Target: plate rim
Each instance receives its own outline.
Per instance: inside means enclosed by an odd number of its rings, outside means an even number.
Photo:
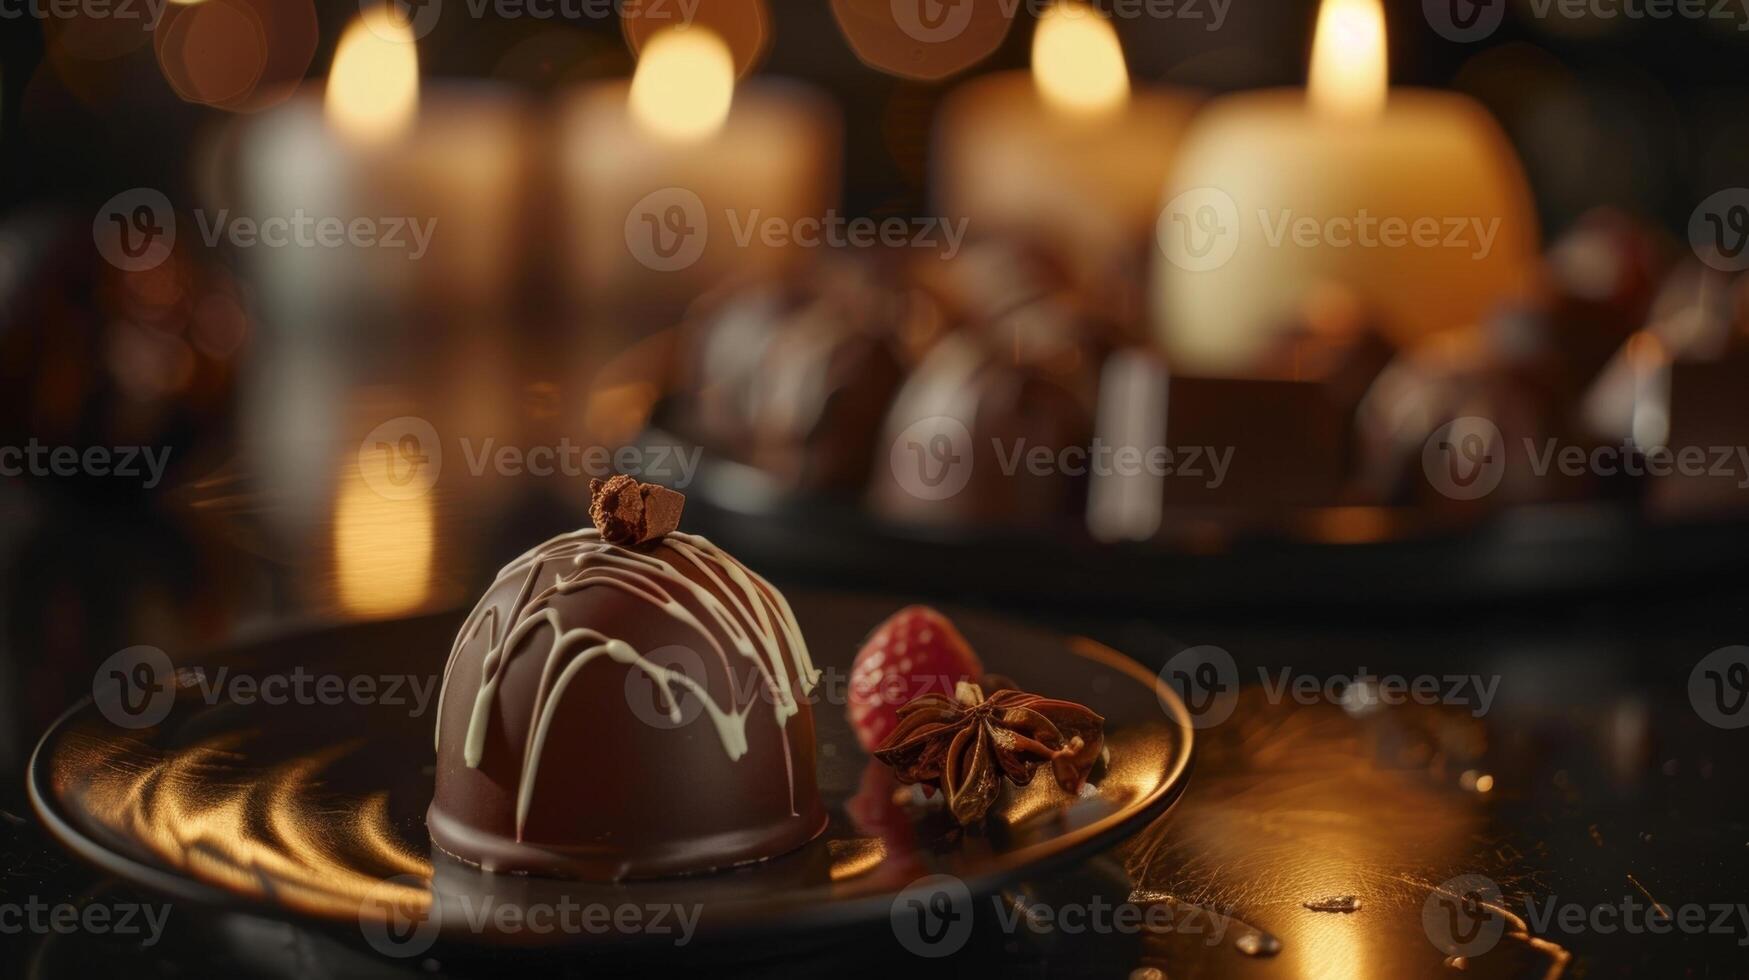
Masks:
[[[1157,785],[1147,795],[1118,810],[1055,837],[1009,852],[976,874],[958,877],[973,895],[986,895],[1023,876],[1064,866],[1117,844],[1126,833],[1165,814],[1186,791],[1194,765],[1195,729],[1190,712],[1175,690],[1136,660],[1103,643],[1080,634],[1062,633],[1004,614],[980,610],[972,614],[1056,636],[1066,654],[1099,663],[1152,691],[1179,735]],[[215,908],[233,907],[308,926],[329,926],[356,921],[356,917],[292,909],[258,896],[233,892],[194,876],[147,863],[110,846],[74,823],[50,783],[47,758],[72,721],[94,708],[95,697],[87,694],[56,717],[38,740],[27,762],[26,790],[31,807],[49,835],[74,855],[105,873],[173,898]],[[798,907],[775,922],[762,915],[729,919],[710,942],[822,927],[862,924],[886,918],[902,887]],[[401,618],[270,631],[217,649],[244,647],[363,626],[379,626],[449,615],[446,609]],[[608,947],[629,945],[610,936],[591,936],[570,945]],[[475,946],[504,946],[505,938],[482,934],[469,936]]]

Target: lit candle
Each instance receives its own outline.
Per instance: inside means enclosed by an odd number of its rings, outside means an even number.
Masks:
[[[336,309],[375,314],[418,310],[494,309],[506,302],[515,269],[529,146],[529,118],[522,101],[498,86],[457,82],[421,87],[417,51],[410,26],[384,5],[367,9],[341,36],[323,95],[305,94],[247,124],[241,146],[241,173],[247,216],[265,230],[267,221],[304,221],[304,238],[287,247],[255,246],[254,256],[272,307],[301,322],[298,329],[352,328],[331,315]]]
[[[1519,162],[1500,130],[1480,105],[1458,94],[1387,87],[1384,23],[1378,0],[1325,0],[1315,32],[1308,91],[1276,90],[1231,96],[1212,102],[1189,131],[1168,186],[1160,222],[1154,297],[1157,332],[1176,368],[1194,373],[1244,373],[1292,323],[1309,290],[1338,282],[1352,288],[1398,343],[1471,326],[1503,300],[1526,288],[1536,258],[1538,234],[1529,191]]]
[[[1195,101],[1180,92],[1132,86],[1117,36],[1109,21],[1083,2],[1052,5],[1041,15],[1033,37],[1031,71],[996,72],[966,83],[948,97],[940,113],[936,141],[939,205],[947,216],[967,218],[971,237],[1016,235],[1047,244],[1095,279],[1111,276],[1114,261],[1134,260],[1150,237],[1160,207],[1160,192]]]
[[[788,242],[802,218],[820,219],[837,199],[839,126],[835,112],[821,96],[798,85],[768,80],[736,85],[734,59],[721,37],[696,25],[662,30],[643,43],[633,80],[593,84],[576,94],[561,114],[559,160],[569,253],[565,274],[579,304],[597,318],[639,313],[661,319],[730,273],[768,274],[799,258]]]
[[[508,443],[516,437],[515,387],[505,340],[517,269],[528,253],[521,219],[531,120],[524,99],[485,82],[421,84],[417,50],[409,25],[384,4],[367,10],[341,35],[324,89],[304,93],[242,125],[236,146],[241,206],[226,221],[245,220],[259,230],[259,240],[241,251],[260,290],[263,325],[243,412],[245,470],[264,491],[269,523],[296,548],[332,529],[337,590],[347,609],[369,612],[404,608],[428,592],[422,573],[408,571],[398,598],[362,599],[358,583],[378,575],[369,558],[391,526],[406,529],[411,565],[429,564],[416,545],[434,536],[439,499],[463,508],[505,490],[505,480],[473,479],[452,462],[443,485],[405,496],[385,495],[368,474],[387,465],[383,445],[402,448],[401,439],[371,434],[395,418],[421,433],[416,450],[428,456],[434,481],[442,445],[489,436]],[[292,226],[290,243],[269,241],[269,221]]]

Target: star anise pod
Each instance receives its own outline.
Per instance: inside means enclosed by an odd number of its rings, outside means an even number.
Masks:
[[[960,683],[953,698],[937,693],[921,694],[899,709],[897,726],[874,752],[876,758],[893,768],[900,782],[931,784],[945,793],[948,809],[962,826],[981,822],[996,799],[1003,777],[1018,786],[1028,785],[1038,767],[1048,764],[1058,785],[1072,793],[1079,790],[1103,750],[1103,718],[1082,705],[1014,690],[1000,690],[986,696],[977,684]]]

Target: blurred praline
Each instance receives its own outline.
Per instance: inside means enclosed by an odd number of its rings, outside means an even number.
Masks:
[[[995,320],[951,334],[933,347],[902,386],[887,417],[877,456],[887,464],[875,467],[870,493],[872,507],[883,516],[902,523],[944,525],[993,524],[1049,526],[1073,515],[1082,504],[1085,482],[1076,470],[1076,450],[1084,452],[1091,442],[1100,364],[1108,345],[1072,305],[1061,303],[1035,303]]]
[[[785,488],[803,491],[852,492],[866,485],[873,460],[872,445],[903,372],[901,351],[906,331],[934,315],[922,295],[895,287],[882,273],[859,264],[827,262],[806,278],[756,283],[726,289],[704,301],[682,328],[678,376],[681,388],[680,427],[711,451],[758,467]]]
[[[1729,475],[1712,472],[1715,452],[1730,452],[1742,442],[1742,423],[1749,415],[1749,279],[1733,277],[1691,261],[1673,272],[1657,296],[1648,325],[1625,341],[1586,393],[1580,416],[1588,433],[1598,441],[1636,455],[1641,473],[1628,478],[1644,491],[1647,508],[1661,516],[1694,516],[1749,507],[1734,464]],[[1675,465],[1686,451],[1693,465]],[[1653,466],[1646,467],[1648,454],[1659,457]]]

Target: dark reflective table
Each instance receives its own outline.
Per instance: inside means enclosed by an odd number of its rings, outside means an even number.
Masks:
[[[0,796],[0,888],[25,928],[0,946],[5,976],[186,975],[338,976],[492,974],[513,966],[571,976],[607,970],[815,975],[824,969],[1122,977],[1737,977],[1749,972],[1749,729],[1724,727],[1748,716],[1726,654],[1709,682],[1702,659],[1749,636],[1742,581],[1527,606],[1350,610],[1269,608],[1204,615],[1163,602],[1158,615],[1117,617],[1047,602],[1006,609],[969,587],[952,596],[907,595],[902,581],[883,585],[901,597],[969,602],[1109,643],[1182,684],[1203,712],[1190,788],[1167,815],[1134,839],[1067,872],[973,899],[964,944],[940,960],[913,956],[886,923],[808,947],[691,948],[625,962],[458,953],[406,962],[377,955],[355,930],[299,926],[226,909],[170,903],[94,873],[47,838],[22,797],[21,765],[38,732],[90,687],[93,669],[114,650],[143,642],[171,650],[210,646],[287,622],[399,615],[453,601],[478,587],[494,560],[582,518],[560,483],[503,489],[484,502],[445,492],[420,505],[349,496],[343,481],[290,548],[273,503],[228,490],[221,471],[212,483],[126,509],[8,491],[10,522],[4,562],[4,794]],[[161,914],[161,934],[79,926],[77,909]]]

